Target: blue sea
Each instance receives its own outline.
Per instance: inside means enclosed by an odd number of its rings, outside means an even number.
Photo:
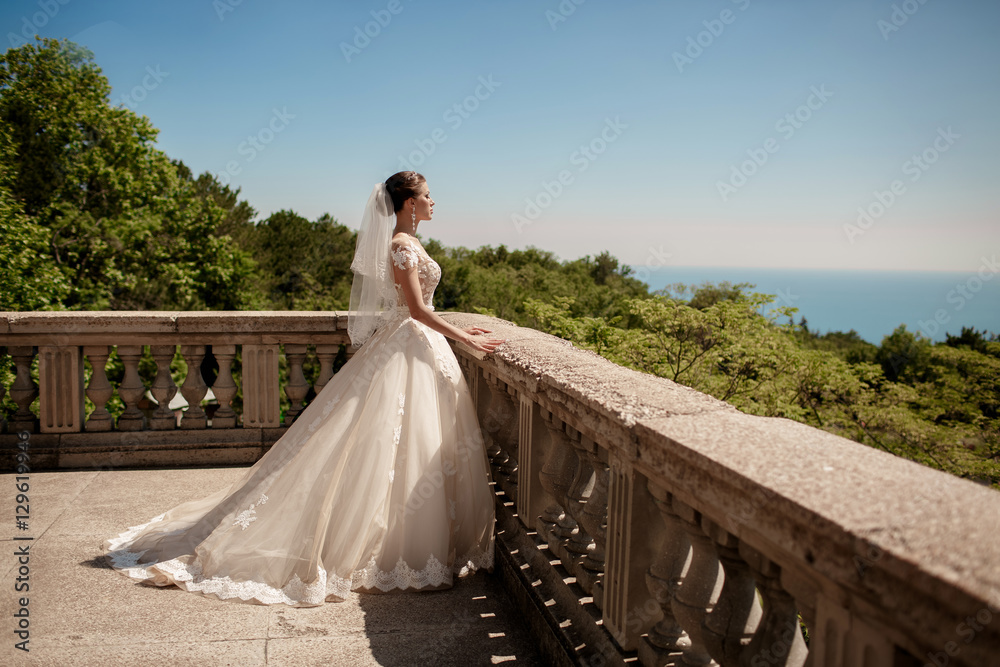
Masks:
[[[754,291],[775,295],[774,305],[797,307],[795,322],[805,317],[810,330],[817,333],[854,330],[865,340],[877,344],[901,324],[935,341],[944,341],[946,332],[957,336],[964,325],[1000,334],[1000,272],[987,266],[978,271],[956,272],[858,271],[745,268],[671,267],[633,267],[653,291],[675,283],[700,285],[705,282],[749,282],[756,286]]]

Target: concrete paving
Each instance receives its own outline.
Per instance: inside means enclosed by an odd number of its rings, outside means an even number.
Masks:
[[[6,530],[0,536],[0,617],[0,665],[123,665],[308,665],[393,666],[544,665],[521,619],[494,575],[480,573],[458,581],[451,590],[422,593],[351,596],[346,602],[301,609],[282,605],[264,606],[217,600],[170,588],[146,587],[106,568],[101,557],[101,542],[186,500],[201,497],[234,481],[243,468],[78,471],[30,474],[28,530],[20,530],[15,526],[16,500],[15,474],[0,475],[0,515]],[[17,614],[23,597],[28,599],[30,653],[16,649]],[[16,551],[29,544],[29,591],[16,592],[20,565]]]

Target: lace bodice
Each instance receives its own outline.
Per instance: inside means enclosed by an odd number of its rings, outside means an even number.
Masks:
[[[391,258],[394,266],[403,269],[407,269],[416,266],[424,304],[433,309],[433,295],[441,277],[441,268],[428,254],[416,238],[403,234],[393,239],[390,248]],[[397,307],[405,308],[407,304],[401,285],[395,283]]]

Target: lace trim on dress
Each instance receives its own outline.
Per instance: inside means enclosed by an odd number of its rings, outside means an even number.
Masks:
[[[435,356],[438,363],[438,367],[441,371],[442,375],[450,381],[454,382],[461,372],[454,354],[445,354],[435,349]]]
[[[240,525],[244,531],[251,523],[257,519],[256,514],[255,507],[265,505],[269,497],[262,493],[256,503],[251,503],[247,509],[239,513],[235,518],[234,525]]]
[[[390,250],[391,259],[396,266],[402,269],[406,269],[416,266],[422,297],[426,306],[432,307],[434,291],[441,279],[441,270],[439,265],[429,256],[416,239],[402,237],[393,241]],[[400,285],[396,282],[396,304],[405,304],[405,298]]]
[[[153,582],[159,585],[175,584],[187,590],[216,596],[220,599],[237,598],[244,601],[255,600],[264,604],[283,603],[289,605],[312,606],[321,605],[330,595],[344,600],[352,590],[363,588],[383,591],[413,589],[451,584],[453,574],[462,577],[482,568],[491,569],[494,563],[493,550],[485,551],[477,547],[455,561],[451,569],[431,553],[424,568],[416,571],[400,558],[392,571],[379,570],[373,556],[364,568],[354,571],[349,580],[328,572],[318,566],[314,581],[305,584],[296,574],[289,583],[279,589],[261,582],[220,577],[204,578],[200,562],[187,563],[178,558],[162,562],[139,565],[138,561],[145,552],[131,552],[126,548],[145,527],[163,520],[164,513],[145,524],[132,527],[110,541],[107,558],[113,567],[134,579]]]
[[[397,240],[392,243],[390,252],[393,263],[398,269],[408,269],[418,264],[418,254],[408,241],[401,240]]]

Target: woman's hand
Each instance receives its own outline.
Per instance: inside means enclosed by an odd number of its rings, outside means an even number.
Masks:
[[[484,334],[491,333],[491,331],[480,327],[467,327],[462,330],[470,336],[466,343],[475,350],[486,353],[491,353],[500,345],[507,341],[503,339],[491,338],[480,338],[478,334]]]

